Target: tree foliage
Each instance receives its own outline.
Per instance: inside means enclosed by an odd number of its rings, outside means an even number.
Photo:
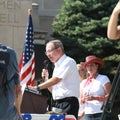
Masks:
[[[102,69],[103,74],[107,74],[111,81],[112,81],[115,74],[118,63],[120,60],[120,54],[119,56],[120,50],[120,39],[119,41],[109,40],[107,37],[107,27],[109,19],[113,9],[118,1],[119,0],[64,0],[63,4],[59,12],[56,16],[56,18],[52,25],[53,25],[53,33],[52,35],[54,38],[61,39],[65,47],[65,50],[68,55],[72,57],[78,62],[85,61],[85,57],[92,54],[97,56],[103,59],[106,63],[104,69]],[[119,112],[118,102],[116,102],[116,106],[114,103],[114,109],[116,116]]]
[[[115,70],[120,59],[119,52],[120,54],[120,41],[114,41],[108,40],[107,35],[107,26],[109,19],[110,16],[114,7],[117,2],[116,0],[64,0],[63,4],[59,12],[56,16],[56,18],[52,25],[53,27],[53,31],[54,31],[52,35],[54,38],[60,39],[62,40],[65,47],[66,53],[72,57],[78,62],[83,61],[85,61],[85,57],[88,55],[95,55],[105,60],[106,64],[104,70],[103,68],[104,73],[111,77],[112,76],[113,77]]]

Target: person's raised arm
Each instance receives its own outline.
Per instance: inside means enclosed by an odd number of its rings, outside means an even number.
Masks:
[[[120,39],[120,25],[118,25],[118,20],[120,12],[120,0],[119,0],[117,4],[113,10],[113,11],[110,18],[109,23],[108,21],[107,35],[109,39],[114,40]]]

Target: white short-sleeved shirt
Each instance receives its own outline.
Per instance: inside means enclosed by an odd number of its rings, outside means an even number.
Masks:
[[[73,60],[73,59],[69,57],[64,54],[57,62],[56,64],[55,62],[55,67],[53,71],[53,77],[57,77],[63,79],[60,82],[53,86],[52,87],[52,92],[53,98],[54,100],[61,99],[67,97],[69,97],[74,96],[78,98],[80,93],[79,92],[80,80],[79,75],[76,64],[75,60]]]
[[[90,84],[86,87],[84,86],[87,79],[81,82],[81,86],[79,87],[82,87],[84,93],[88,93],[89,95],[93,96],[97,95],[95,96],[104,96],[105,94],[104,88],[103,88],[106,83],[110,82],[109,78],[105,75],[103,75],[99,74],[95,80]],[[104,112],[101,110],[101,108],[103,104],[104,103],[97,100],[93,100],[91,101],[87,101],[85,104],[84,108],[85,114],[91,114]]]

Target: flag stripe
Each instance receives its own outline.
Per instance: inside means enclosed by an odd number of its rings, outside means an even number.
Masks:
[[[22,67],[22,69],[21,69],[21,75],[20,75],[20,79],[21,79],[21,86],[22,84],[26,84],[28,81],[31,80],[32,77],[32,81],[34,81],[34,78],[35,78],[35,70],[34,70],[35,64],[34,64],[34,60],[30,60],[30,62],[26,63],[24,67]],[[31,64],[32,62],[31,61],[33,61],[33,64]],[[32,65],[34,66],[32,67]],[[30,58],[33,59],[33,58]],[[30,82],[29,85],[30,85]],[[34,56],[34,54],[33,55]]]
[[[21,77],[20,75],[21,79],[24,79],[27,75],[28,73],[33,71],[34,72],[35,72],[34,69],[35,66],[33,57],[34,55],[33,53],[33,55],[29,62],[28,63],[27,62],[23,68],[22,66],[21,73]],[[33,60],[32,61],[32,59],[33,59]]]

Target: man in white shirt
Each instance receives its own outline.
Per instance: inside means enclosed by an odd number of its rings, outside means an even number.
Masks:
[[[48,78],[48,71],[44,69],[43,68],[42,75],[45,79],[45,82],[38,85],[39,89],[42,89],[49,88],[52,94],[54,102],[54,107],[62,109],[62,112],[73,115],[77,118],[78,114],[79,104],[78,100],[79,96],[79,86],[80,80],[78,72],[77,67],[75,60],[67,56],[66,55],[64,52],[64,48],[62,42],[59,40],[51,40],[53,41],[49,41],[46,45],[46,54],[50,61],[54,63],[55,67],[53,71],[53,74],[51,78]],[[37,88],[36,86],[33,88]]]

